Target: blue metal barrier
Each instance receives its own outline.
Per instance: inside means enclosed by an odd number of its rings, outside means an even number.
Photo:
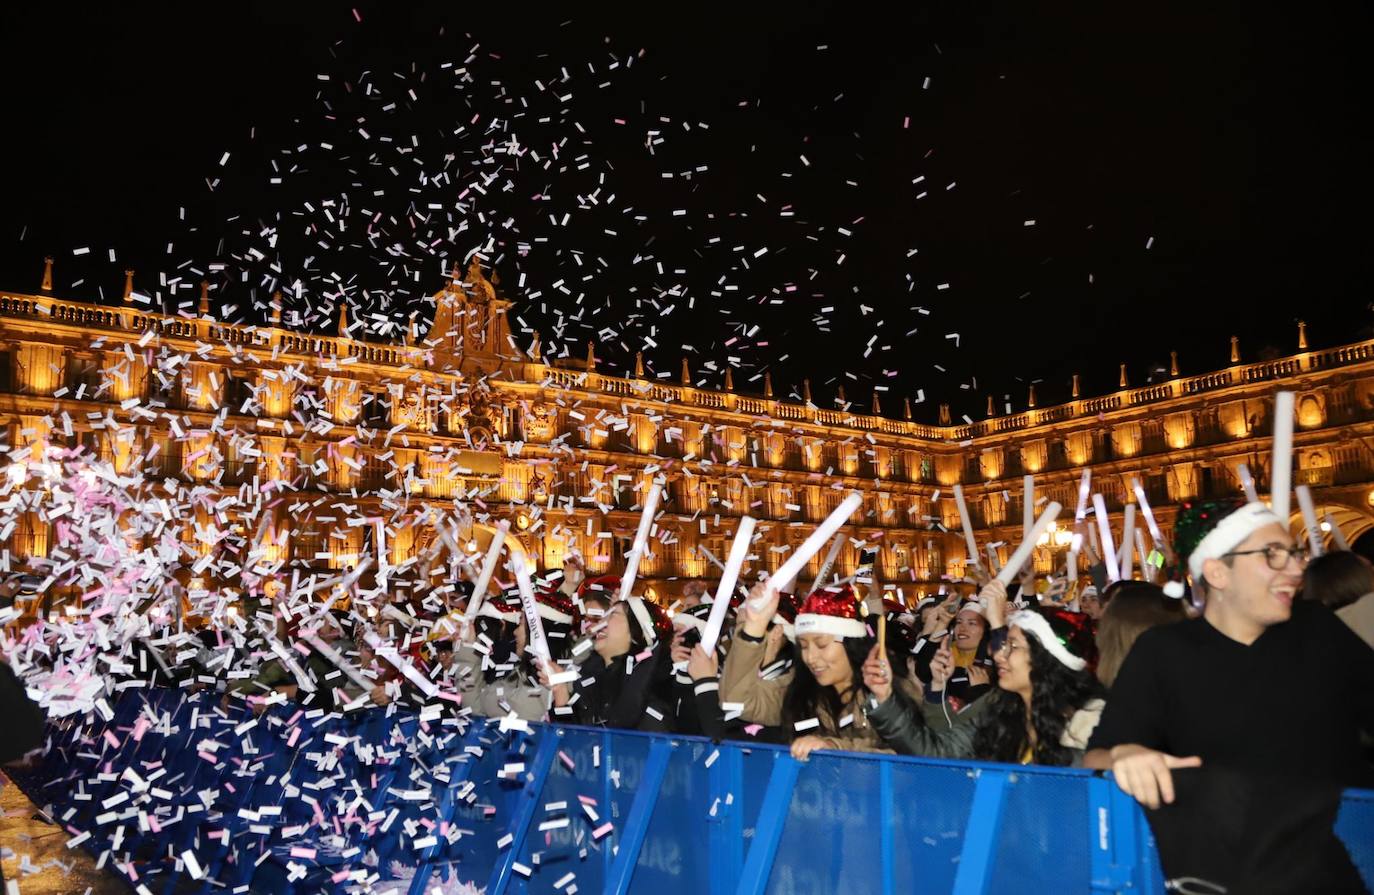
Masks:
[[[376,892],[484,891],[489,895],[580,892],[793,895],[913,891],[975,895],[996,891],[1091,892],[1163,892],[1163,881],[1147,824],[1138,807],[1109,780],[1080,770],[944,761],[872,754],[817,752],[804,764],[770,745],[544,725],[503,732],[495,722],[419,722],[414,717],[374,710],[347,717],[313,715],[283,705],[257,720],[199,697],[165,691],[126,694],[109,718],[54,724],[47,757],[14,778],[35,801],[48,806],[87,849],[149,891],[178,892],[192,878],[200,891],[339,893],[368,882]],[[1374,881],[1374,791],[1347,792],[1336,828],[1367,882]]]

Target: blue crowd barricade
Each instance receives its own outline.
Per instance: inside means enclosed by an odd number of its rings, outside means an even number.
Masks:
[[[820,751],[801,764],[778,746],[564,726],[429,717],[375,708],[343,715],[278,704],[260,715],[220,705],[217,697],[164,690],[131,690],[100,714],[51,723],[46,749],[34,764],[14,770],[13,779],[103,865],[124,876],[140,895],[184,893],[392,893],[396,895],[634,893],[777,894],[926,892],[962,895],[998,891],[1091,892],[1164,892],[1164,882],[1144,814],[1108,779],[1087,771]],[[1349,791],[1335,827],[1367,883],[1374,880],[1374,791]]]

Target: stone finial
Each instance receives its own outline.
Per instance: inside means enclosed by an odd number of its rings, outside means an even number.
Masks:
[[[1120,364],[1119,383],[1119,387],[1123,389],[1128,388],[1127,364]]]
[[[681,361],[680,378],[680,383],[684,386],[691,386],[692,382],[691,377],[688,359],[684,356]]]
[[[904,397],[903,402],[903,416],[906,421],[911,421],[913,417],[910,399],[909,397]]]
[[[843,384],[840,384],[837,388],[836,400],[838,405],[842,407],[847,404],[847,401]]]
[[[348,307],[346,301],[340,299],[340,310],[338,328],[338,336],[344,338],[348,338]]]
[[[1305,321],[1298,321],[1298,351],[1304,351],[1308,350],[1308,344]]]
[[[938,417],[940,426],[949,426],[953,423],[951,421],[950,404],[939,404]]]
[[[882,413],[879,393],[875,387],[873,392],[872,401],[871,414],[875,416],[881,416]]]
[[[41,291],[48,292],[52,291],[53,287],[53,277],[52,279],[54,259],[51,255],[44,258],[44,269],[40,287]]]
[[[1240,362],[1240,357],[1239,340],[1238,336],[1232,336],[1230,340],[1230,361],[1232,364],[1236,364]]]
[[[1036,393],[1035,386],[1033,383],[1029,385],[1028,403],[1027,407],[1032,409],[1036,407]]]
[[[986,416],[990,418],[996,416],[996,411],[994,398],[991,394],[987,396]]]
[[[1171,377],[1176,378],[1180,375],[1178,361],[1178,353],[1175,349],[1170,352],[1170,373]]]
[[[644,370],[643,357],[642,351],[637,351],[635,356],[634,373],[634,377],[638,379],[643,379],[645,374]]]
[[[734,392],[734,385],[732,371],[732,367],[726,366],[725,370],[724,385],[725,391],[730,392]]]
[[[596,369],[596,359],[594,347],[595,345],[594,341],[590,340],[587,343],[586,368],[587,372],[594,372]]]
[[[208,280],[202,280],[200,284],[200,294],[198,312],[200,317],[207,318],[210,312],[210,308],[209,289],[210,285]]]
[[[282,294],[280,290],[275,290],[272,296],[271,307],[271,323],[275,326],[279,326],[281,322],[283,303]]]
[[[767,398],[773,398],[774,395],[771,377],[771,372],[765,372],[764,383],[764,396]]]
[[[1072,377],[1071,396],[1076,399],[1080,397],[1081,389],[1080,374],[1074,373]]]
[[[813,403],[809,378],[803,378],[803,399],[805,404],[810,405]]]
[[[533,334],[533,339],[530,347],[528,351],[528,356],[532,362],[542,362],[542,349],[540,332],[536,330]]]
[[[126,279],[123,290],[122,299],[124,303],[131,303],[133,291],[133,279],[135,272],[133,269],[126,269],[125,274]]]

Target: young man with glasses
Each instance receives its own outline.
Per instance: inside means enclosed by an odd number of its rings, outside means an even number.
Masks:
[[[1199,780],[1229,779],[1227,793],[1242,787],[1248,795],[1231,799],[1236,807],[1284,790],[1293,781],[1328,784],[1337,799],[1340,786],[1368,786],[1374,781],[1360,748],[1360,730],[1374,730],[1374,652],[1324,607],[1296,599],[1308,555],[1291,537],[1288,525],[1261,502],[1236,508],[1214,505],[1187,507],[1175,528],[1179,556],[1186,556],[1193,587],[1206,601],[1203,617],[1150,629],[1140,636],[1120,669],[1084,760],[1086,767],[1111,770],[1120,788],[1151,810],[1175,802],[1177,768],[1206,768]],[[1179,808],[1206,812],[1228,798],[1200,797],[1191,807],[1181,795]],[[1274,813],[1282,816],[1287,806],[1280,798]]]

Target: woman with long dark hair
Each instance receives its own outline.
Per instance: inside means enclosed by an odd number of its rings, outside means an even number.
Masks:
[[[822,588],[807,598],[798,612],[794,625],[798,658],[790,672],[769,680],[761,676],[767,627],[776,615],[779,596],[761,584],[755,586],[741,613],[742,622],[731,645],[720,683],[721,703],[742,703],[741,718],[767,726],[781,725],[783,734],[791,738],[793,756],[804,761],[815,749],[841,749],[855,751],[889,751],[863,716],[861,705],[861,665],[875,645],[851,588]],[[896,684],[913,699],[918,690],[901,676]]]
[[[1086,662],[1066,647],[1046,616],[1032,610],[1021,610],[1006,618],[1007,634],[993,650],[999,673],[997,689],[946,725],[938,715],[940,707],[917,704],[895,693],[889,662],[873,653],[863,665],[863,681],[870,694],[866,715],[878,734],[899,752],[918,755],[1066,766],[1080,764],[1087,742],[1104,706],[1101,684],[1086,669]],[[984,588],[980,597],[987,607],[989,621],[996,629],[1005,615],[1006,588],[995,580]],[[932,669],[947,675],[949,669]]]

